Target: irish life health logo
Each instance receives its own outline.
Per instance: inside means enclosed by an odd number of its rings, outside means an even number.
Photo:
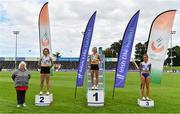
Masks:
[[[41,41],[42,45],[46,47],[47,45],[48,47],[49,42],[47,32],[45,32]]]
[[[162,40],[163,39],[159,38],[158,39],[152,42],[151,44],[151,48],[153,52],[158,53],[162,52],[165,48],[163,44],[162,45]]]

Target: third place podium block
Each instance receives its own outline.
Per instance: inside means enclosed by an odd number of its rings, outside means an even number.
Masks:
[[[49,106],[53,101],[53,94],[49,94],[51,95],[36,95],[35,98],[35,105],[38,106]]]
[[[144,100],[138,99],[137,101],[139,106],[142,107],[151,108],[149,107],[154,107],[154,101],[152,100]]]

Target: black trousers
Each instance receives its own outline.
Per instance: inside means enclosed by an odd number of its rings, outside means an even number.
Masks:
[[[25,102],[25,97],[26,91],[22,91],[16,90],[17,96],[17,104],[24,104]]]

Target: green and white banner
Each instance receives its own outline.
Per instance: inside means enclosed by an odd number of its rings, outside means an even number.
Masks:
[[[150,76],[151,82],[156,83],[160,83],[161,81],[163,70],[164,61],[166,56],[168,46],[169,42],[169,40],[171,37],[171,33],[173,25],[175,15],[176,11],[177,10],[168,10],[158,15],[154,20],[151,26],[149,37],[149,40],[147,53],[149,57],[149,61],[152,65],[151,68],[151,72]]]

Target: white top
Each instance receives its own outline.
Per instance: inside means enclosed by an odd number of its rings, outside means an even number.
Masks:
[[[52,65],[51,60],[53,59],[49,56],[43,56],[41,59],[41,66],[51,66]]]
[[[99,56],[96,52],[96,54],[92,54],[90,57],[92,58],[90,58],[91,60],[91,64],[99,64]]]
[[[149,71],[150,71],[151,65],[151,63],[147,62],[146,64],[143,60],[143,62],[141,62],[141,66],[142,72]]]

